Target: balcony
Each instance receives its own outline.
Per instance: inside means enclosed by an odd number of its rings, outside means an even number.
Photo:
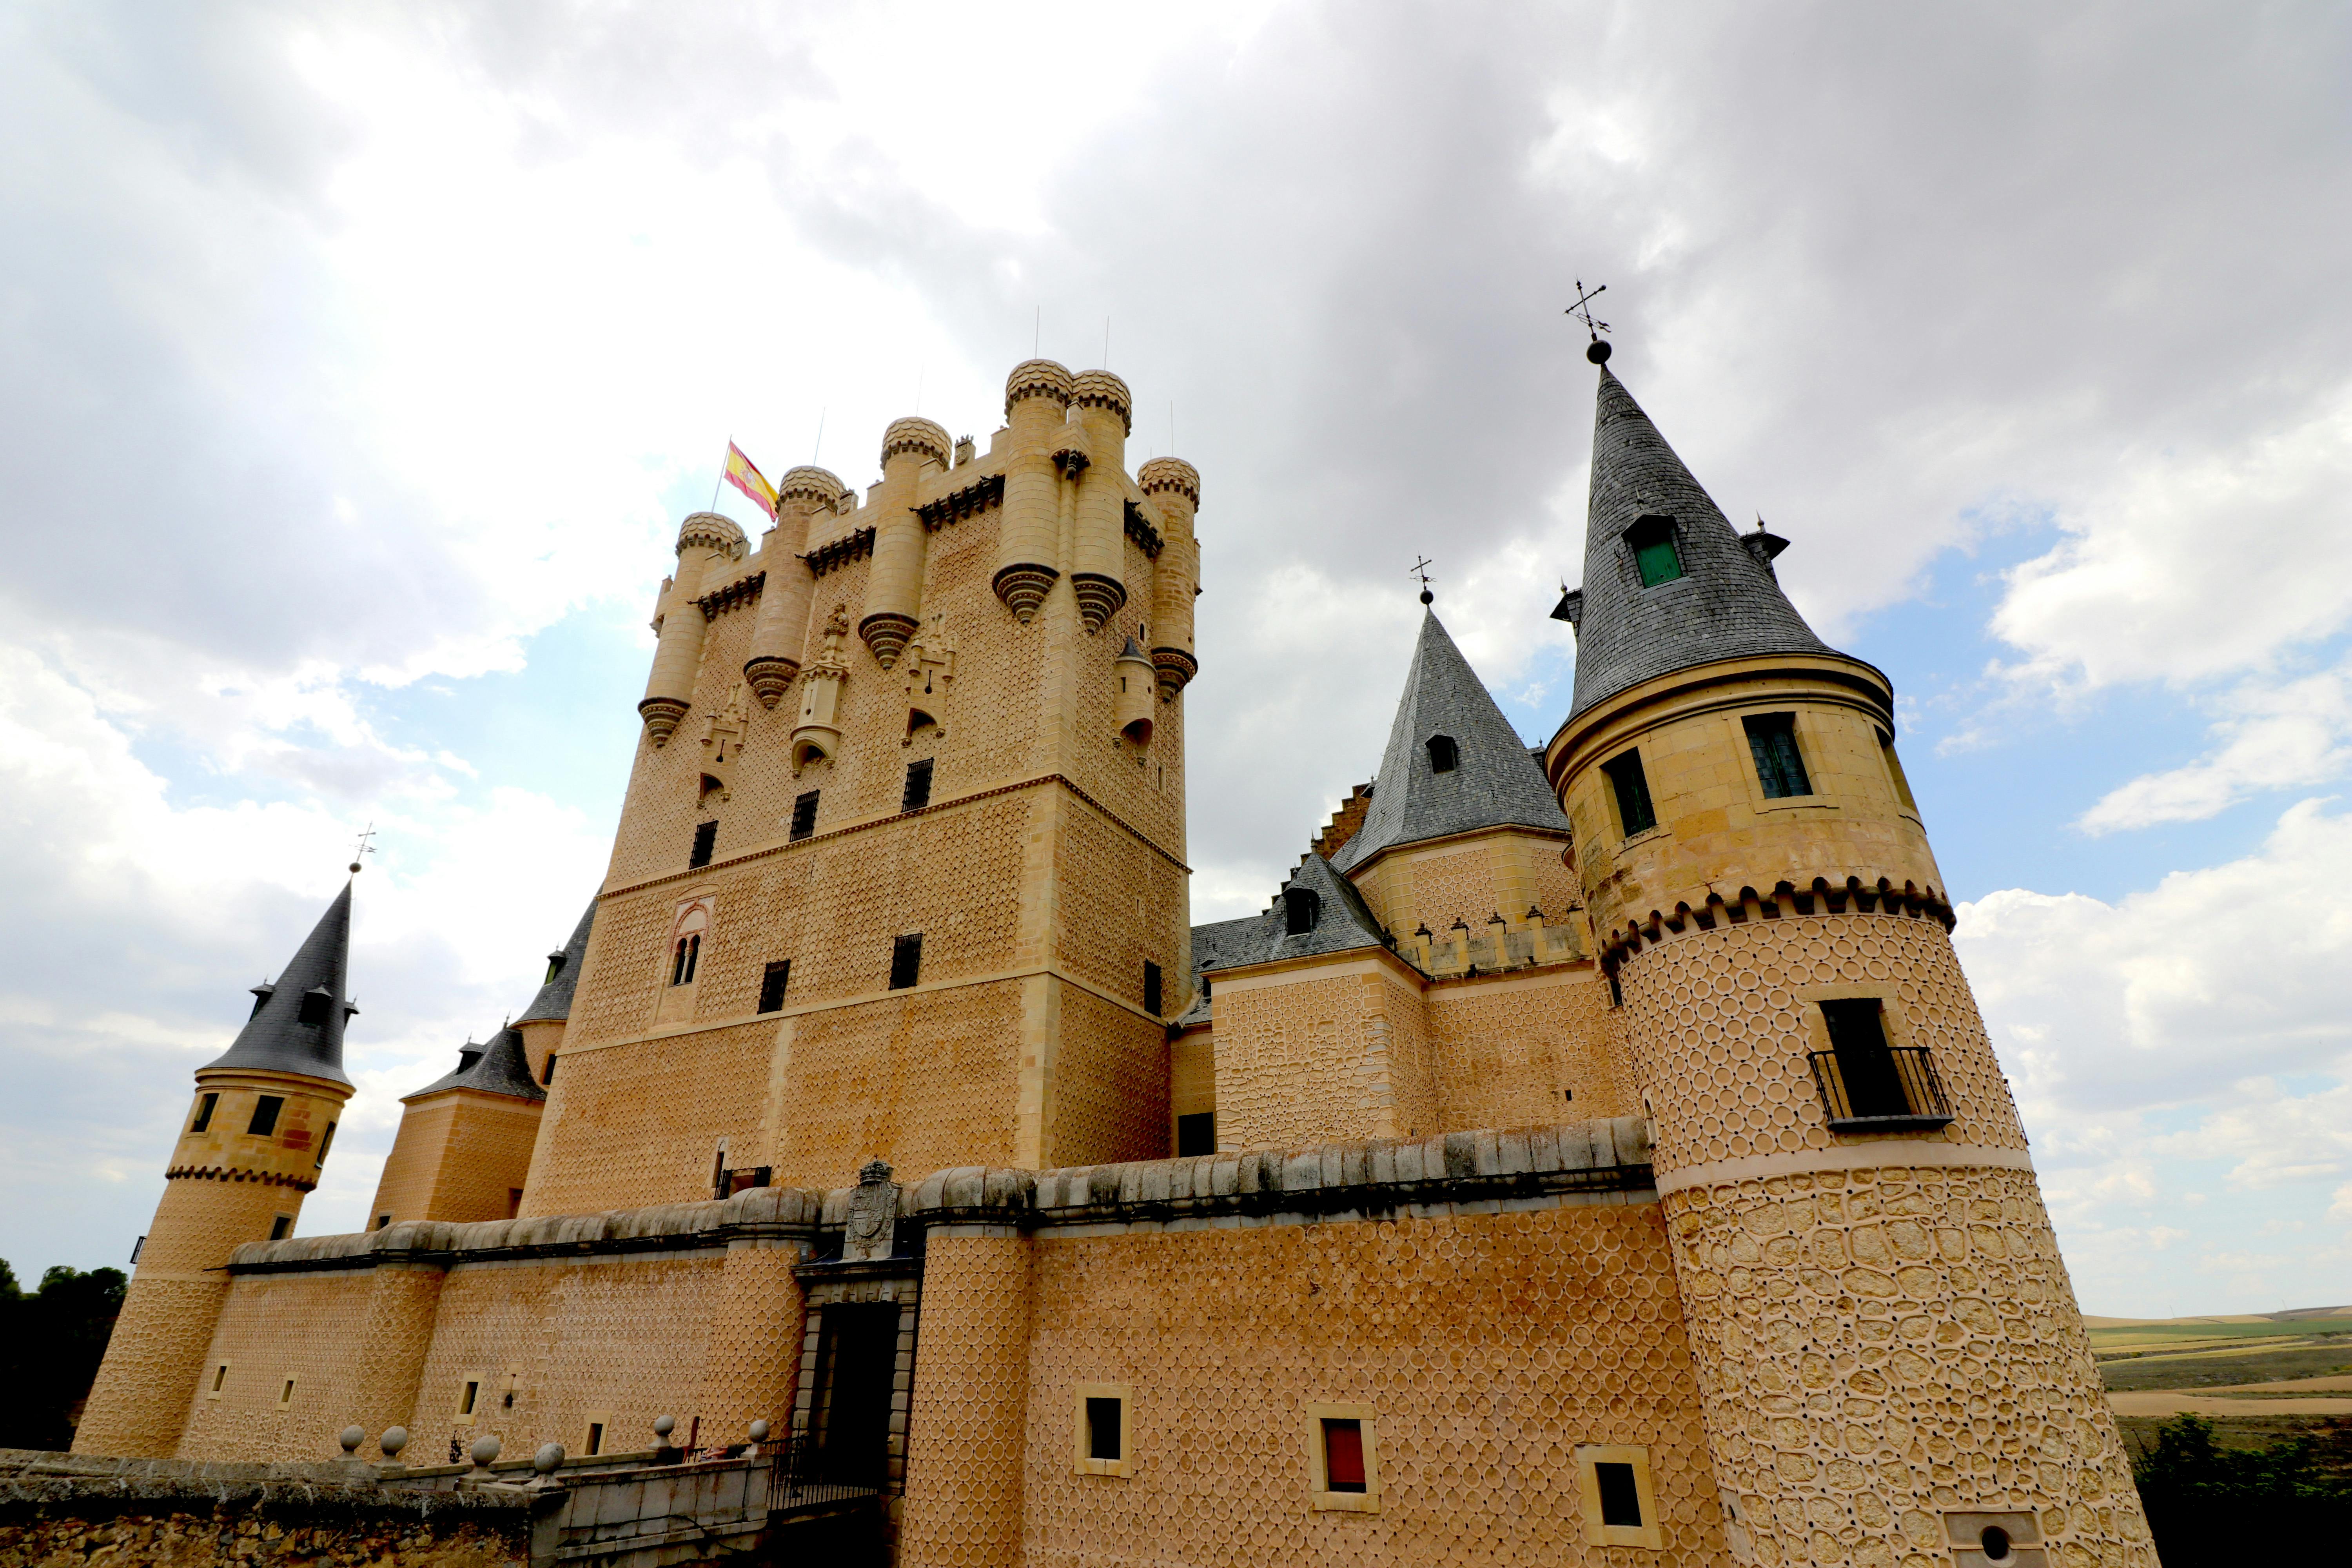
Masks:
[[[1889,1132],[1934,1131],[1955,1120],[1927,1048],[1916,1047],[1879,1047],[1875,1049],[1811,1052],[1808,1058],[1832,1132]]]

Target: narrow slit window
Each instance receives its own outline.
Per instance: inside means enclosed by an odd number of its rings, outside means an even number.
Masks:
[[[1216,1152],[1213,1110],[1179,1115],[1176,1120],[1177,1142],[1177,1157],[1206,1156]]]
[[[1118,1461],[1124,1458],[1123,1444],[1122,1400],[1116,1397],[1089,1396],[1085,1400],[1088,1444],[1087,1457],[1094,1459]]]
[[[1742,720],[1763,794],[1768,798],[1807,796],[1813,793],[1798,745],[1792,712],[1745,716]]]
[[[276,1096],[262,1096],[257,1098],[254,1112],[248,1125],[248,1135],[266,1136],[274,1134],[284,1103],[283,1098]]]
[[[293,1224],[292,1216],[281,1214],[274,1216],[269,1238],[272,1242],[287,1239],[290,1235]]]
[[[1358,1418],[1326,1418],[1321,1423],[1325,1458],[1326,1488],[1328,1491],[1361,1493],[1366,1490],[1367,1479],[1361,1420]]]
[[[389,1213],[383,1213],[376,1215],[373,1228],[379,1230],[386,1228],[392,1222],[393,1215]]]
[[[223,1391],[226,1373],[229,1369],[228,1363],[219,1363],[215,1368],[210,1389],[211,1393],[216,1394]]]
[[[290,1378],[284,1381],[278,1403],[281,1407],[290,1405],[296,1386],[296,1380]]]
[[[551,1051],[547,1059],[542,1072],[541,1082],[543,1086],[551,1084],[556,1072],[557,1058]]]
[[[715,841],[719,825],[716,821],[700,823],[696,826],[689,859],[689,868],[701,868],[709,864],[715,849]]]
[[[930,798],[935,760],[926,759],[908,763],[902,794],[901,811],[914,811],[927,806]]]
[[[762,1014],[778,1012],[783,1005],[790,975],[792,960],[767,963],[764,970],[757,1011]]]
[[[1453,737],[1440,734],[1430,736],[1425,743],[1433,773],[1444,773],[1454,771],[1458,764],[1458,747]]]
[[[478,1396],[479,1381],[468,1380],[464,1384],[457,1414],[460,1415],[470,1415],[474,1414]]]
[[[220,1097],[217,1092],[208,1092],[200,1096],[195,1115],[190,1129],[191,1132],[199,1133],[207,1131]]]
[[[604,1423],[593,1422],[588,1425],[586,1437],[583,1447],[583,1453],[588,1456],[595,1456],[601,1454],[605,1428]]]
[[[1315,889],[1293,887],[1284,891],[1286,935],[1299,935],[1312,932],[1319,921],[1321,899]]]
[[[922,952],[922,933],[899,934],[894,940],[889,975],[888,987],[893,990],[909,988],[917,984],[919,979]]]
[[[1643,588],[1646,589],[1685,576],[1685,568],[1679,552],[1674,518],[1648,514],[1638,519],[1624,536],[1633,553]]]
[[[794,841],[807,838],[814,833],[817,813],[820,792],[813,790],[798,795],[795,799],[790,822],[789,839]]]
[[[1640,753],[1632,750],[1603,764],[1603,771],[1612,783],[1624,837],[1629,838],[1656,826],[1656,818]]]
[[[322,1134],[314,1164],[322,1167],[330,1151],[338,1123],[331,1121]]]
[[[1156,1017],[1161,1015],[1163,1004],[1163,978],[1160,965],[1147,960],[1143,966],[1143,996],[1144,1011]]]

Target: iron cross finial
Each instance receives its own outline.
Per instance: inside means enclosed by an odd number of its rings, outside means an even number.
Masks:
[[[1408,573],[1418,576],[1422,584],[1420,602],[1426,605],[1433,602],[1433,594],[1430,587],[1430,581],[1426,568],[1433,563],[1430,559],[1418,556],[1414,564]]]
[[[1578,319],[1586,325],[1591,342],[1587,351],[1588,359],[1598,365],[1605,363],[1611,353],[1611,345],[1601,341],[1601,334],[1612,331],[1609,322],[1595,320],[1590,305],[1608,287],[1604,284],[1596,286],[1588,290],[1579,279],[1576,282],[1578,293],[1576,300],[1565,312]]]

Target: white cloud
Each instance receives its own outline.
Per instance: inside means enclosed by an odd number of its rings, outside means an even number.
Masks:
[[[2160,823],[2206,819],[2254,794],[2320,784],[2352,772],[2352,665],[2334,669],[2285,683],[2245,682],[2218,701],[2223,715],[2213,727],[2214,748],[2205,756],[2181,767],[2140,776],[2108,793],[2084,814],[2079,825],[2095,835]]]

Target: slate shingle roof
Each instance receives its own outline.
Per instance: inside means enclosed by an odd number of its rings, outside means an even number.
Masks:
[[[562,959],[554,974],[545,982],[526,1009],[515,1019],[515,1023],[567,1019],[597,906],[593,898],[560,953],[550,956]]]
[[[1363,826],[1344,845],[1332,864],[1344,873],[1383,849],[1491,826],[1518,825],[1566,831],[1569,825],[1539,766],[1433,612],[1426,612]],[[1457,748],[1457,766],[1443,774],[1433,771],[1426,742],[1439,733],[1452,737]]]
[[[544,1090],[532,1079],[520,1031],[509,1026],[499,1031],[486,1047],[461,1048],[459,1066],[446,1076],[402,1099],[404,1104],[440,1091],[461,1088],[537,1101],[545,1100]]]
[[[1311,889],[1319,897],[1318,919],[1313,930],[1295,935],[1287,933],[1286,900],[1279,896],[1270,910],[1257,916],[1192,928],[1195,974],[1257,963],[1388,946],[1381,927],[1355,888],[1321,856],[1310,851],[1285,885],[1285,893],[1295,887]],[[1207,1010],[1197,1002],[1179,1023],[1206,1021]]]
[[[1769,566],[1742,545],[1736,531],[1620,382],[1604,366],[1599,379],[1572,715],[1648,679],[1707,662],[1762,654],[1829,651],[1784,595]],[[1685,575],[1644,590],[1624,532],[1645,514],[1672,517]]]
[[[347,1085],[352,1082],[342,1068],[342,1043],[347,1016],[358,1010],[350,1005],[346,991],[352,889],[348,881],[245,1024],[227,1052],[197,1070],[233,1068],[272,1070],[301,1074]],[[299,1022],[303,996],[313,990],[323,992],[327,1005],[321,1023],[308,1025]]]

